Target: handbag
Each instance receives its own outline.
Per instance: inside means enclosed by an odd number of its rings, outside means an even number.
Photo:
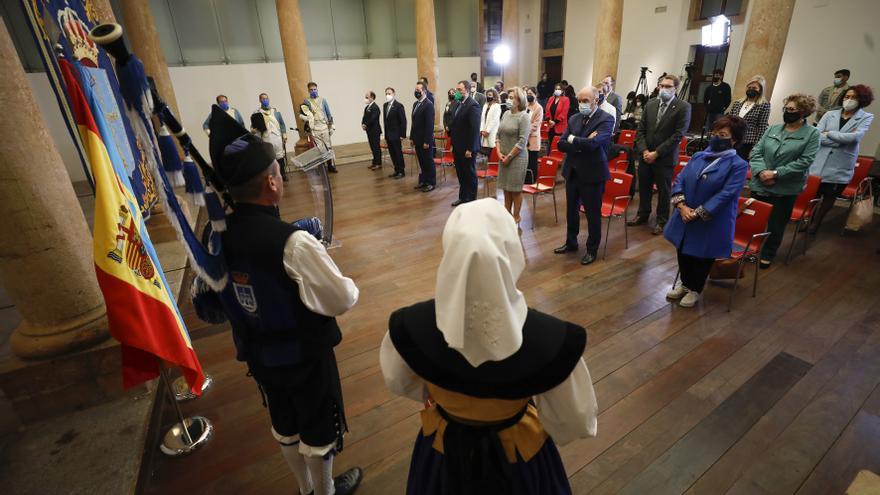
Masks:
[[[871,222],[873,217],[873,195],[869,190],[866,195],[855,200],[846,220],[845,230],[857,231]]]
[[[716,259],[710,270],[709,278],[714,279],[732,279],[737,278],[737,273],[739,269],[739,259],[729,257],[725,259]],[[738,206],[737,218],[743,214],[743,212],[756,200],[753,198],[748,198]],[[739,273],[739,278],[745,278],[744,270]]]

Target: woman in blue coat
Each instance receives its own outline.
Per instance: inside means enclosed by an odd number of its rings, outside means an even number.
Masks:
[[[692,307],[698,301],[715,258],[728,258],[732,251],[738,199],[745,184],[748,164],[738,156],[735,147],[743,138],[747,125],[741,117],[729,115],[717,120],[713,126],[708,149],[695,154],[676,178],[671,191],[671,201],[674,210],[664,232],[665,237],[677,248],[680,279],[667,294],[668,299],[680,299],[679,306]]]
[[[864,85],[857,85],[849,88],[843,95],[842,108],[826,112],[817,125],[817,129],[820,133],[820,147],[810,170],[810,175],[821,176],[821,183],[817,196],[823,199],[812,225],[810,234],[815,234],[825,216],[833,207],[836,199],[843,191],[853,177],[861,140],[868,131],[874,116],[864,110],[874,99],[871,88]]]

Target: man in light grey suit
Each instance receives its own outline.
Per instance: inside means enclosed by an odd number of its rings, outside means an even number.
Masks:
[[[669,216],[671,183],[674,167],[678,161],[680,143],[689,126],[691,117],[691,107],[688,102],[675,98],[680,81],[678,77],[668,74],[660,80],[658,97],[649,100],[645,107],[644,115],[638,127],[635,144],[635,153],[640,162],[638,172],[640,204],[637,216],[627,224],[633,226],[647,223],[652,209],[652,192],[655,184],[658,192],[657,209],[657,221],[652,233],[656,235],[661,234]]]
[[[478,87],[477,82],[471,80],[469,87],[470,93],[472,97],[479,105],[481,109],[482,109],[486,102],[486,97],[483,93],[478,91]]]
[[[620,95],[613,91],[616,82],[613,76],[609,75],[606,75],[602,82],[606,101],[617,109],[616,117],[619,122],[623,109],[623,101]]]

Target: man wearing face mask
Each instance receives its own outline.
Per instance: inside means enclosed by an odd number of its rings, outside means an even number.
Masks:
[[[286,154],[287,128],[280,112],[274,107],[270,106],[270,101],[266,92],[259,95],[260,107],[252,113],[252,122],[253,120],[253,114],[261,114],[266,128],[264,132],[266,136],[272,135],[272,139],[267,139],[271,141],[280,139],[282,146],[282,154]],[[286,180],[286,170],[282,170],[282,172]]]
[[[568,125],[558,142],[558,149],[566,154],[562,174],[565,179],[567,231],[565,244],[555,249],[554,253],[561,254],[578,250],[578,237],[580,222],[579,206],[583,205],[587,220],[588,234],[586,245],[586,252],[581,260],[581,264],[586,265],[595,261],[601,238],[601,205],[606,183],[610,178],[607,162],[608,152],[614,125],[614,118],[609,114],[599,109],[595,88],[585,87],[577,95],[579,112],[568,119]]]
[[[427,89],[423,82],[418,82],[414,92],[416,100],[413,106],[412,115],[412,123],[410,133],[410,139],[419,163],[420,171],[417,189],[423,192],[429,192],[435,189],[436,181],[436,172],[433,159],[434,139],[433,135],[435,112],[433,103],[427,97]]]
[[[609,74],[602,79],[603,92],[605,96],[605,101],[613,106],[616,110],[616,117],[619,122],[620,117],[623,112],[623,101],[620,95],[614,92],[615,78]]]
[[[479,104],[481,108],[485,105],[486,101],[486,95],[479,91],[478,88],[477,83],[471,81],[469,86],[470,88],[470,93],[473,99]]]
[[[816,113],[816,123],[820,120],[824,113],[830,110],[840,109],[843,96],[849,88],[848,81],[850,77],[850,71],[847,69],[839,69],[834,74],[833,84],[823,89],[818,98],[818,105]]]
[[[635,151],[640,163],[638,170],[640,200],[638,215],[626,225],[633,226],[647,224],[652,208],[652,192],[655,185],[657,189],[657,213],[656,224],[652,231],[655,236],[661,234],[668,219],[670,206],[669,195],[674,167],[677,162],[680,142],[689,125],[691,116],[691,108],[688,102],[676,98],[676,92],[680,83],[679,78],[673,75],[666,75],[659,82],[658,98],[649,100],[637,132]]]
[[[706,107],[707,116],[706,127],[707,130],[712,128],[716,120],[722,116],[732,100],[730,85],[723,81],[723,75],[724,73],[722,69],[715,69],[713,73],[713,83],[705,88],[703,98],[703,102]]]
[[[381,127],[379,122],[380,116],[380,111],[378,106],[375,102],[375,94],[372,90],[365,93],[364,99],[365,107],[362,119],[362,129],[366,132],[373,158],[369,169],[374,170],[380,169],[382,164],[381,157],[381,151],[379,143],[381,132]]]
[[[477,73],[470,73],[470,81],[476,85],[476,92],[479,93],[483,93],[484,88],[483,87],[482,83],[479,82],[478,75]]]
[[[224,95],[221,94],[216,97],[216,102],[219,107],[229,115],[235,119],[240,125],[244,126],[244,122],[242,117],[238,110],[230,106],[228,102],[228,98]],[[210,125],[211,114],[209,113],[203,124],[203,129],[208,136],[210,136],[210,130],[209,123]]]
[[[458,199],[452,203],[453,207],[476,199],[477,189],[477,182],[475,162],[476,155],[481,146],[480,133],[481,109],[467,91],[469,85],[468,81],[460,81],[456,86],[455,98],[459,103],[456,107],[449,125],[455,167],[460,187]]]
[[[310,131],[313,136],[329,147],[332,147],[331,141],[331,137],[335,129],[332,115],[330,111],[329,105],[325,99],[318,94],[318,85],[314,82],[309,82],[307,86],[309,95],[304,101],[301,108],[307,108],[311,114],[310,116],[302,115],[303,119],[309,118],[310,124]],[[336,173],[337,169],[334,163],[331,161],[328,166],[328,171],[332,173]]]
[[[435,102],[433,93],[429,90],[429,83],[427,78],[423,76],[419,78],[418,82],[423,85],[423,91],[426,95],[427,99],[431,102],[432,106]]]
[[[394,173],[388,176],[394,179],[402,179],[405,175],[405,164],[402,149],[401,141],[406,135],[407,121],[404,106],[395,100],[395,92],[394,88],[388,87],[385,92],[386,98],[386,102],[383,107],[385,138],[391,160],[394,167]]]

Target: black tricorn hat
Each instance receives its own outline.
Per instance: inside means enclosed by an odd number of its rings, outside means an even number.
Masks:
[[[209,149],[212,163],[216,171],[227,186],[234,186],[242,184],[261,173],[272,164],[275,159],[275,154],[273,146],[250,133],[240,124],[217,105],[213,105],[209,125],[210,132]]]

